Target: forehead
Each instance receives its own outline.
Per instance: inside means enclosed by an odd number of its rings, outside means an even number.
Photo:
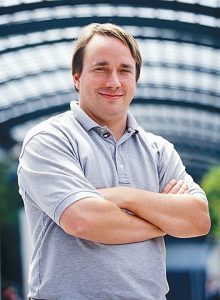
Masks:
[[[89,60],[98,60],[102,59],[109,60],[126,60],[127,62],[134,63],[134,59],[128,46],[125,44],[120,40],[114,37],[95,34],[91,39],[86,46],[84,59]]]

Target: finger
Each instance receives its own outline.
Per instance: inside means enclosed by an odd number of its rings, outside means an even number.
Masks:
[[[177,183],[177,180],[173,179],[164,187],[164,190],[163,188],[162,193],[168,194]]]
[[[185,190],[185,182],[183,180],[179,180],[173,187],[170,191],[170,193],[174,194],[181,193]]]
[[[188,191],[188,185],[184,182],[181,186],[177,193],[178,194],[183,194]]]

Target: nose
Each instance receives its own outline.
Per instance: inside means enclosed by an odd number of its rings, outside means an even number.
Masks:
[[[114,70],[112,71],[108,74],[108,75],[106,83],[106,87],[113,88],[115,89],[121,86],[121,82],[117,72],[118,71]]]

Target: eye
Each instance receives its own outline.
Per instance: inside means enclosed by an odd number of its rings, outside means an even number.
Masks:
[[[123,73],[131,73],[133,72],[129,69],[121,69],[120,72]]]
[[[97,67],[93,69],[95,70],[93,71],[98,72],[106,72],[107,69],[104,67]]]

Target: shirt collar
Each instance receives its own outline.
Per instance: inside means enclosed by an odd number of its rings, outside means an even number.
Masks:
[[[98,128],[102,127],[88,116],[80,107],[78,102],[76,101],[71,101],[70,106],[71,110],[73,113],[75,118],[86,131],[88,131],[93,128]]]
[[[139,126],[134,116],[129,112],[128,111],[127,124],[127,129],[131,129],[132,130],[136,133],[140,132],[139,131]]]
[[[93,128],[99,128],[104,126],[101,126],[89,117],[80,107],[78,102],[76,101],[71,101],[70,106],[71,110],[73,113],[75,118],[86,131],[88,131],[92,129]],[[139,131],[139,127],[137,122],[133,115],[129,112],[128,111],[127,124],[127,129],[130,129],[136,133],[140,132]]]

